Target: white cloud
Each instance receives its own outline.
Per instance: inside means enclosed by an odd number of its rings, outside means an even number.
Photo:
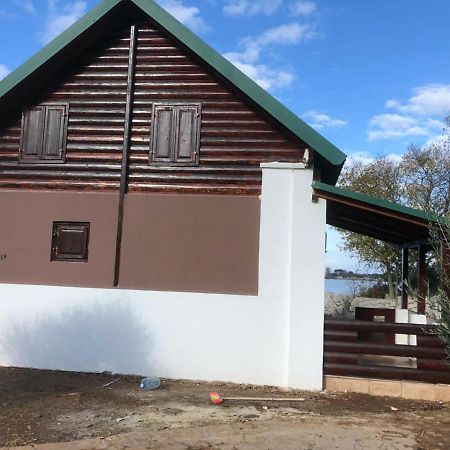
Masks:
[[[262,87],[267,90],[276,89],[280,89],[291,85],[295,77],[290,71],[282,71],[273,69],[266,65],[260,64],[249,64],[231,60],[238,68]]]
[[[224,13],[231,16],[251,16],[260,15],[271,16],[278,12],[283,5],[284,1],[282,0],[225,0],[223,8]],[[307,16],[316,11],[317,7],[315,2],[307,0],[295,0],[288,5],[290,12],[294,17]]]
[[[79,19],[83,15],[84,15],[87,9],[87,5],[85,1],[74,1],[67,3],[65,0],[62,5],[59,0],[48,0],[48,15],[44,29],[40,36],[40,40],[42,44],[46,44],[60,34]]]
[[[426,148],[435,146],[442,147],[450,144],[450,137],[449,135],[444,133],[440,135],[431,137],[424,145]]]
[[[258,83],[265,89],[278,89],[290,86],[296,76],[289,70],[283,69],[274,69],[266,64],[260,64],[261,54],[265,50],[275,45],[295,45],[312,39],[317,36],[313,25],[307,24],[300,24],[295,22],[293,23],[285,24],[269,29],[254,37],[248,37],[242,40],[241,44],[244,49],[240,52],[229,52],[223,55],[247,75]]]
[[[273,44],[296,44],[308,41],[317,37],[318,35],[313,24],[303,24],[292,22],[294,23],[285,24],[269,29],[256,38],[255,43],[260,46],[265,46]]]
[[[347,125],[347,122],[343,120],[330,117],[329,115],[312,110],[305,112],[302,116],[312,127],[318,130],[325,129],[335,128],[339,128]]]
[[[359,151],[357,152],[350,152],[347,157],[346,164],[351,164],[356,162],[364,164],[372,164],[375,160],[375,156],[367,151]],[[386,160],[396,163],[400,163],[402,159],[402,154],[395,153],[392,153],[385,155]]]
[[[443,129],[444,125],[442,121],[430,117],[426,118],[420,117],[414,117],[413,115],[393,114],[392,113],[376,115],[371,119],[368,134],[369,140],[391,139],[415,136],[430,136]]]
[[[349,153],[346,160],[346,165],[351,164],[356,162],[364,164],[369,164],[373,162],[374,161],[374,157],[369,152],[363,151],[359,151],[357,152]]]
[[[429,129],[417,119],[411,116],[407,116],[396,114],[380,114],[372,118],[370,122],[371,129],[369,131],[368,136],[370,140],[386,139],[393,138],[399,138],[411,136],[425,136],[429,135]]]
[[[391,139],[415,136],[416,137],[426,137],[429,144],[434,138],[438,139],[444,127],[443,119],[450,114],[450,84],[429,84],[412,89],[412,95],[404,102],[394,99],[387,101],[385,107],[394,111],[392,113],[382,114],[374,116],[370,122],[368,133],[369,140],[386,139]]]
[[[392,109],[396,110],[399,112],[417,115],[429,115],[433,116],[437,115],[444,116],[450,114],[450,84],[430,84],[413,89],[413,95],[404,103],[394,99],[390,100],[386,103],[386,107]]]
[[[206,23],[200,15],[200,9],[194,6],[186,6],[182,0],[158,0],[159,4],[179,21],[195,31],[200,32],[205,32],[210,31],[210,27]]]
[[[283,0],[226,0],[223,9],[224,13],[231,16],[252,16],[260,14],[268,16],[272,15],[277,12],[283,3]]]
[[[0,80],[1,80],[7,76],[10,72],[10,71],[7,66],[0,64]]]
[[[398,164],[399,163],[402,161],[403,155],[404,154],[393,153],[391,153],[385,156],[387,160]]]
[[[309,1],[298,0],[291,3],[290,8],[291,13],[294,17],[307,16],[315,12],[317,8],[317,7],[316,3]]]

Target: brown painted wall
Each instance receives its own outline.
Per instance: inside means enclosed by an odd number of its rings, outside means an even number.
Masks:
[[[9,191],[1,191],[0,196],[0,255],[5,254],[7,259],[0,260],[0,283],[60,285],[91,287],[112,287],[115,249],[118,195],[111,193],[96,193]],[[85,263],[61,262],[50,262],[50,257],[53,221],[70,221],[91,222],[89,253],[89,260]]]
[[[127,195],[125,211],[120,284],[121,288],[200,292],[248,294],[257,294],[258,288],[260,201],[257,197],[240,197],[200,195],[138,194]]]
[[[151,194],[128,194],[126,198],[120,284],[120,288],[195,292],[258,294],[258,269],[260,201],[257,197],[227,196]],[[10,191],[0,191],[0,255],[7,255],[0,259],[0,283],[36,284],[113,288],[118,198],[118,194],[110,193],[43,191]],[[50,258],[53,221],[68,221],[91,222],[88,263],[51,262]]]

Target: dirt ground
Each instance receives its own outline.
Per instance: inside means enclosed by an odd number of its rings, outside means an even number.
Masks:
[[[439,402],[419,402],[354,394],[287,392],[278,389],[228,384],[216,384],[163,380],[160,391],[143,392],[138,389],[140,378],[118,376],[111,374],[87,374],[4,368],[0,368],[0,447],[27,446],[44,450],[89,449],[223,449],[235,450],[256,449],[376,449],[450,449],[450,406]],[[296,397],[304,399],[300,402],[226,402],[218,407],[210,403],[209,392],[218,390],[222,395]],[[77,441],[71,444],[53,445],[49,443]],[[102,386],[117,379],[115,383],[107,387]]]

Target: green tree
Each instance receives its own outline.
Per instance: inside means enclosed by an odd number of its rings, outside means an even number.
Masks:
[[[340,186],[372,196],[424,210],[433,212],[442,216],[450,213],[450,144],[449,140],[450,118],[447,118],[443,135],[424,147],[411,146],[398,162],[384,157],[379,157],[369,164],[355,162],[345,167],[339,182]],[[342,249],[352,253],[368,266],[382,270],[388,279],[389,293],[393,298],[396,294],[396,285],[401,278],[400,268],[400,252],[394,245],[343,230],[343,242]]]
[[[401,171],[399,164],[384,157],[378,157],[374,162],[367,164],[356,162],[347,167],[340,178],[340,186],[369,195],[385,199],[394,202],[402,202],[403,189]],[[392,299],[396,296],[396,287],[400,278],[400,251],[395,247],[388,243],[355,233],[341,230],[343,237],[342,249],[352,253],[368,266],[383,271],[388,280],[389,292]]]
[[[430,211],[440,216],[444,216],[450,212],[450,148],[447,136],[425,148],[411,146],[407,152],[403,156],[400,166],[405,187],[405,196],[408,204],[412,207]]]
[[[445,258],[443,249],[447,249],[447,253],[450,248],[450,214],[448,214],[445,220],[436,226],[432,227],[432,233],[435,252],[435,257],[438,264],[443,269],[441,275],[443,281],[434,301],[433,308],[438,312],[437,323],[435,334],[445,343],[447,350],[447,359],[450,363],[450,268],[449,253]]]

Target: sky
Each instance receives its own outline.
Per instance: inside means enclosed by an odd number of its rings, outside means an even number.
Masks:
[[[411,143],[423,145],[442,134],[444,116],[450,114],[450,0],[159,0],[160,4],[332,142],[352,159],[368,162],[380,154],[397,160]],[[100,0],[0,0],[0,79],[17,67],[96,4]],[[327,265],[333,268],[360,269],[358,261],[339,250],[339,232],[328,229]]]

